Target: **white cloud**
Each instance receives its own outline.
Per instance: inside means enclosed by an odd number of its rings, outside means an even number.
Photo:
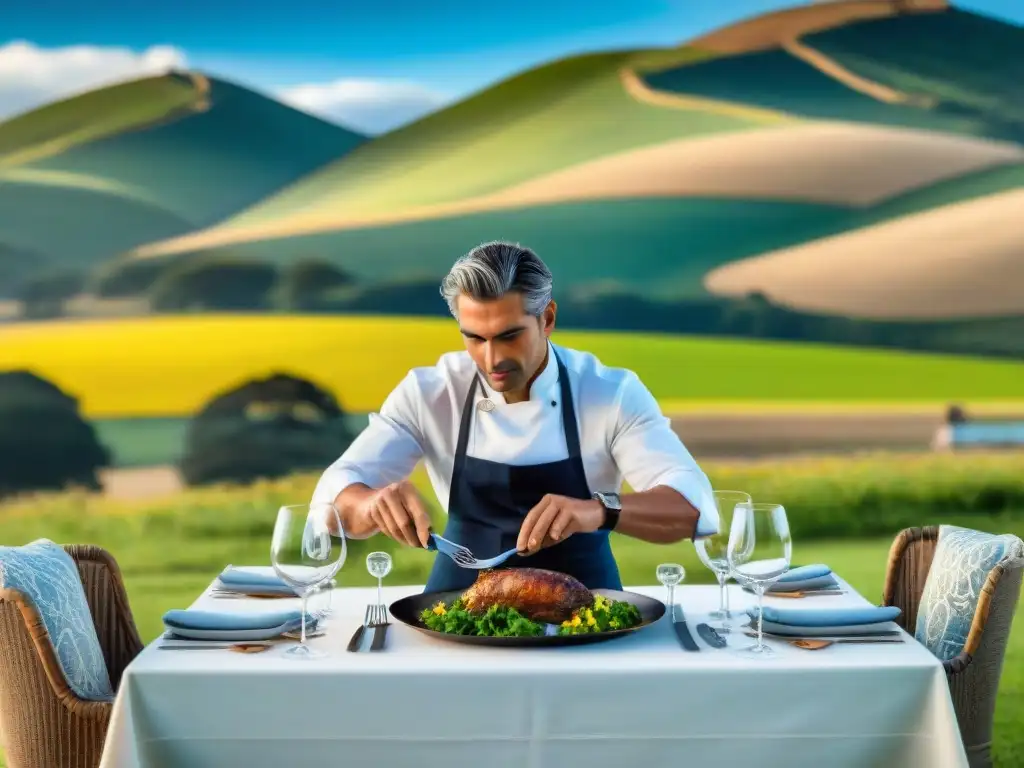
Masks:
[[[122,48],[81,45],[50,49],[41,48],[30,42],[14,41],[0,46],[0,120],[43,105],[54,100],[118,82],[187,67],[185,53],[171,46],[154,46],[140,52]]]
[[[13,41],[0,46],[0,121],[56,100],[123,81],[188,67],[185,52],[171,46],[153,46],[141,52],[123,48],[83,45],[46,49],[26,41]],[[284,103],[364,133],[377,134],[399,126],[431,112],[445,104],[449,98],[411,82],[364,79],[341,79],[331,82],[305,84],[281,89],[275,95]]]
[[[284,89],[277,96],[287,104],[364,133],[377,134],[393,129],[436,110],[447,102],[448,98],[410,82],[357,79],[343,79],[328,83],[307,84]]]

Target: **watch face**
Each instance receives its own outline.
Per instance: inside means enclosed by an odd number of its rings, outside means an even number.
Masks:
[[[621,509],[621,502],[618,494],[598,493],[596,495],[603,505],[610,509],[619,510]]]

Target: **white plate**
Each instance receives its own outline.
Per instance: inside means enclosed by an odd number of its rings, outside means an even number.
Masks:
[[[763,624],[763,630],[772,634],[796,637],[802,637],[870,635],[885,632],[900,631],[899,625],[894,622],[880,622],[869,624],[830,626],[796,626],[776,623],[765,620]],[[756,631],[757,626],[756,621],[752,621],[748,626]]]

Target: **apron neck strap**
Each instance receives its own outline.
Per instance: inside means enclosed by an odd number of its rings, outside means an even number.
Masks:
[[[581,455],[580,439],[569,379],[567,371],[559,355],[552,350],[557,364],[562,422],[569,459],[579,459]],[[474,376],[465,400],[461,418],[453,469],[451,487],[454,488],[463,470],[471,428],[472,417],[475,410],[474,399],[477,387],[482,386],[478,374]]]
[[[572,396],[568,373],[560,357],[555,353],[556,360],[558,367],[558,375],[560,391],[560,400],[563,428],[565,435],[568,454],[568,458],[576,459],[581,457],[581,448],[575,410]]]

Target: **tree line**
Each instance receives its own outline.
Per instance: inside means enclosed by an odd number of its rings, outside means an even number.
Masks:
[[[67,275],[48,275],[22,286],[27,317],[57,316],[66,297],[84,289],[107,299],[144,297],[152,313],[176,313],[230,311],[433,316],[446,317],[449,310],[439,294],[440,276],[411,277],[402,280],[361,283],[346,271],[324,259],[304,259],[279,267],[268,262],[217,253],[193,255],[171,263],[143,260],[111,264],[87,280]],[[1024,357],[1024,316],[932,322],[866,320],[798,311],[773,303],[766,295],[756,293],[734,298],[699,295],[657,300],[634,289],[591,291],[572,287],[557,294],[560,328],[732,336],[770,340],[797,341],[1019,358]]]
[[[246,484],[257,480],[283,477],[296,472],[322,470],[343,453],[354,437],[346,423],[345,414],[334,396],[304,379],[278,373],[216,395],[189,423],[184,447],[177,469],[186,485],[199,486],[220,483]],[[109,448],[102,444],[93,425],[81,414],[77,400],[52,383],[28,370],[0,372],[0,498],[31,492],[73,489],[102,490],[102,472],[114,464]]]

